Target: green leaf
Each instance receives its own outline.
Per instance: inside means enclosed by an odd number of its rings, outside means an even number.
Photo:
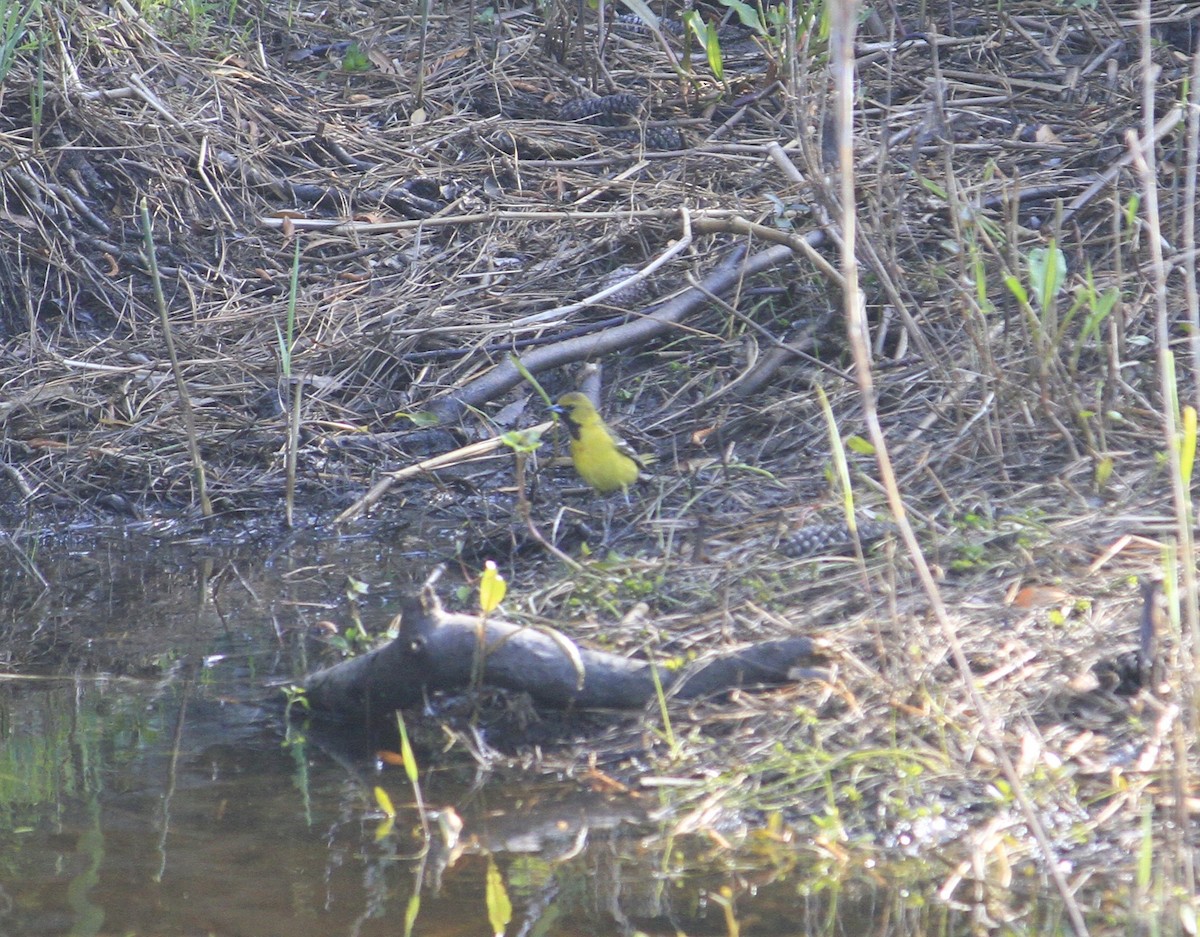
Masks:
[[[705,46],[708,63],[716,79],[724,85],[725,79],[724,68],[717,27],[712,24],[706,24]]]
[[[659,18],[650,8],[644,0],[621,0],[630,11],[636,15],[648,26],[657,32],[660,28],[660,22]]]
[[[919,184],[925,189],[931,193],[941,201],[948,201],[948,197],[946,189],[931,179],[918,175],[917,178]]]
[[[717,28],[705,21],[699,12],[692,10],[684,15],[683,20],[685,25],[705,48],[707,59],[710,67],[718,81],[724,83],[724,69]]]
[[[718,0],[722,5],[736,13],[743,25],[761,35],[766,35],[767,31],[756,8],[740,0]]]
[[[515,354],[511,354],[507,357],[509,362],[518,372],[535,390],[543,400],[547,407],[552,406],[552,401],[548,394],[519,357]]]
[[[848,436],[844,441],[845,447],[856,454],[867,456],[874,456],[876,451],[874,447],[868,440],[856,435]]]
[[[1126,228],[1132,228],[1140,208],[1140,196],[1135,193],[1131,195],[1125,206],[1124,219]]]
[[[342,70],[349,72],[362,72],[370,70],[372,66],[370,60],[358,43],[353,43],[347,50],[342,60]]]
[[[391,415],[397,419],[406,419],[413,423],[417,428],[428,428],[438,425],[440,421],[436,414],[428,411],[409,412],[401,411],[397,411]]]
[[[512,918],[512,906],[501,876],[493,858],[489,855],[486,877],[486,902],[490,926],[495,937],[502,937]]]
[[[525,429],[506,432],[500,437],[504,445],[519,453],[532,453],[541,445],[541,433],[532,429]]]
[[[1052,240],[1047,248],[1035,248],[1030,251],[1028,261],[1030,283],[1037,298],[1039,310],[1044,311],[1052,307],[1065,282],[1066,266],[1065,255]]]
[[[279,327],[278,323],[273,323],[276,331],[280,358],[281,370],[285,377],[290,377],[291,373],[291,347],[284,337],[282,330]]]
[[[1024,288],[1017,277],[1011,274],[1005,274],[1004,281],[1006,285],[1015,297],[1023,306],[1028,305],[1028,295]]]

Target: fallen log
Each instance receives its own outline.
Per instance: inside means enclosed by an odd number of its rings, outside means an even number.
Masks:
[[[479,617],[446,613],[429,585],[403,603],[398,637],[383,647],[309,675],[303,685],[311,713],[340,720],[371,723],[418,703],[437,691],[463,692],[477,681],[479,686],[526,692],[538,706],[560,709],[638,709],[654,699],[657,693],[652,664],[606,652],[579,648],[563,635],[489,619],[481,627]],[[723,694],[742,687],[781,685],[815,673],[820,660],[810,638],[793,638],[766,642],[682,669],[657,668],[663,691],[677,698],[690,699]]]

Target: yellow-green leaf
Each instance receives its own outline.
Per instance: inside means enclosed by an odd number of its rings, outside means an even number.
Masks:
[[[507,587],[505,580],[499,573],[495,562],[490,560],[485,563],[485,568],[480,581],[479,604],[483,614],[489,614],[497,608],[505,596]]]
[[[527,453],[536,451],[541,444],[541,433],[533,429],[525,429],[506,432],[500,437],[502,442],[514,451]]]
[[[1180,471],[1184,485],[1190,485],[1193,471],[1197,444],[1197,411],[1192,406],[1185,406],[1182,411],[1182,420],[1183,428],[1181,437],[1180,456]]]
[[[411,937],[420,908],[420,890],[415,888],[406,905],[405,916],[404,937]]]
[[[401,757],[408,780],[415,787],[418,781],[418,768],[414,753],[410,744],[402,714],[397,710],[396,714],[400,737]]]
[[[389,796],[385,790],[379,786],[374,786],[374,796],[377,804],[382,812],[389,818],[395,818],[395,810]]]
[[[389,816],[382,821],[376,828],[374,835],[374,841],[377,843],[388,837],[392,833],[395,823],[395,818]]]
[[[844,443],[845,447],[854,453],[865,456],[873,456],[875,453],[875,448],[868,440],[856,435],[852,435],[845,438]]]
[[[1012,293],[1022,305],[1028,305],[1028,295],[1018,278],[1011,274],[1007,274],[1003,277],[1003,281]]]
[[[1104,490],[1112,474],[1114,467],[1114,460],[1110,457],[1103,457],[1097,464],[1095,470],[1095,483],[1098,491]]]
[[[370,70],[371,66],[371,62],[366,54],[358,44],[354,42],[346,51],[342,60],[342,70],[349,72],[361,72]]]
[[[500,873],[493,859],[489,855],[486,879],[486,899],[489,921],[493,934],[497,937],[502,937],[512,918],[512,906]]]
[[[392,414],[393,418],[402,419],[406,419],[419,428],[427,428],[438,425],[440,422],[439,418],[435,413],[428,411],[407,412],[405,411],[397,411]]]

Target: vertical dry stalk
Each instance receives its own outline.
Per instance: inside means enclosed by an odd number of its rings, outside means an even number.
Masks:
[[[1041,852],[1044,867],[1054,883],[1077,937],[1083,937],[1089,932],[1040,819],[1007,750],[998,719],[979,690],[932,573],[908,520],[877,410],[871,364],[870,339],[863,298],[858,285],[856,249],[856,192],[853,157],[854,43],[858,4],[855,0],[834,0],[832,7],[832,29],[830,45],[835,89],[835,108],[839,161],[839,190],[844,308],[848,340],[851,347],[866,427],[875,451],[881,478],[895,522],[949,646],[954,661],[981,722],[985,736],[993,750]]]
[[[140,211],[144,243],[156,305],[159,313],[165,343],[180,403],[201,509],[204,516],[212,516],[213,510],[206,488],[206,475],[199,448],[197,432],[189,394],[179,363],[157,263],[155,246],[147,201],[143,196],[140,203]]]
[[[1187,122],[1186,171],[1182,242],[1185,257],[1197,258],[1196,215],[1196,202],[1200,194],[1198,190],[1198,177],[1200,173],[1200,43],[1193,55]],[[1200,289],[1195,261],[1182,264],[1185,281],[1185,298],[1190,326],[1193,392],[1192,405],[1200,412]],[[1190,590],[1186,604],[1192,645],[1191,665],[1193,687],[1200,667],[1200,616],[1196,610],[1198,595]],[[1192,706],[1187,714],[1192,733],[1196,733],[1198,718],[1193,694]],[[1182,483],[1187,484],[1191,481],[1185,478]]]
[[[1139,31],[1141,51],[1143,130],[1140,142],[1131,130],[1128,142],[1134,157],[1133,164],[1141,183],[1154,289],[1156,355],[1158,359],[1163,433],[1170,471],[1176,527],[1178,565],[1181,573],[1182,602],[1188,622],[1187,637],[1193,637],[1197,631],[1197,580],[1194,559],[1190,496],[1183,476],[1175,410],[1179,403],[1175,363],[1170,347],[1170,318],[1167,297],[1167,277],[1157,185],[1157,169],[1154,143],[1155,95],[1158,73],[1152,57],[1151,0],[1143,0],[1139,7]],[[1190,891],[1195,872],[1192,847],[1183,833],[1191,827],[1185,797],[1190,790],[1188,741],[1196,732],[1195,685],[1196,669],[1193,665],[1178,683],[1185,720],[1177,721],[1173,730],[1174,751],[1173,794],[1176,823],[1167,826],[1180,885]],[[1184,655],[1180,660],[1190,663],[1192,655]]]

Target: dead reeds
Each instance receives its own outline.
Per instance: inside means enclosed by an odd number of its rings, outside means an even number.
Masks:
[[[688,765],[711,764],[736,739],[744,809],[829,810],[839,791],[870,801],[898,824],[944,809],[982,867],[1027,855],[1027,841],[969,829],[968,803],[1013,824],[1012,801],[995,785],[998,737],[1035,805],[1056,804],[1094,833],[1138,830],[1147,805],[1188,820],[1194,733],[1194,581],[1174,593],[1175,629],[1163,638],[1169,678],[1134,701],[1073,691],[1073,679],[1136,637],[1139,598],[1133,579],[1165,568],[1137,544],[1175,542],[1190,525],[1172,407],[1198,400],[1191,344],[1200,330],[1194,271],[1197,126],[1180,93],[1196,66],[1197,10],[1165,4],[1143,23],[1136,2],[1071,8],[1025,0],[964,17],[946,4],[898,5],[901,19],[856,44],[853,149],[835,147],[827,52],[814,34],[766,35],[728,51],[722,86],[698,57],[682,77],[656,44],[610,33],[601,59],[597,26],[515,11],[468,25],[455,10],[423,33],[410,15],[343,3],[324,18],[151,21],[128,5],[86,11],[66,2],[23,25],[39,54],[9,52],[0,124],[2,395],[3,459],[10,517],[112,511],[178,519],[198,505],[195,466],[204,465],[214,509],[273,512],[288,490],[324,523],[387,507],[396,490],[466,492],[436,504],[424,518],[468,542],[505,543],[511,523],[508,460],[446,462],[445,452],[501,451],[497,432],[545,419],[509,357],[517,354],[550,390],[570,386],[569,365],[599,357],[606,366],[606,410],[656,463],[650,483],[609,525],[614,554],[581,572],[512,559],[509,580],[548,621],[586,610],[577,632],[617,644],[691,652],[794,630],[823,630],[837,667],[832,681],[692,715],[729,733],[690,736]],[[843,220],[836,170],[852,159],[858,266],[878,415],[902,497],[960,643],[957,672],[904,552],[893,544],[866,560],[787,560],[774,547],[790,528],[839,514],[828,432],[812,385],[823,388],[860,508],[887,514],[844,330],[838,323],[847,279],[836,267]],[[561,494],[570,481],[543,466],[530,503],[541,528],[595,541],[587,503]],[[613,91],[638,95],[644,108],[624,129],[555,120],[563,101]],[[169,329],[160,321],[135,207],[148,199]],[[996,737],[985,736],[962,670],[997,718]],[[646,145],[654,128],[681,132],[687,146],[666,152]],[[1116,751],[1130,744],[1149,754],[1123,783]],[[610,625],[641,600],[650,610],[623,630]],[[1144,799],[1159,777],[1171,779],[1173,800]]]

